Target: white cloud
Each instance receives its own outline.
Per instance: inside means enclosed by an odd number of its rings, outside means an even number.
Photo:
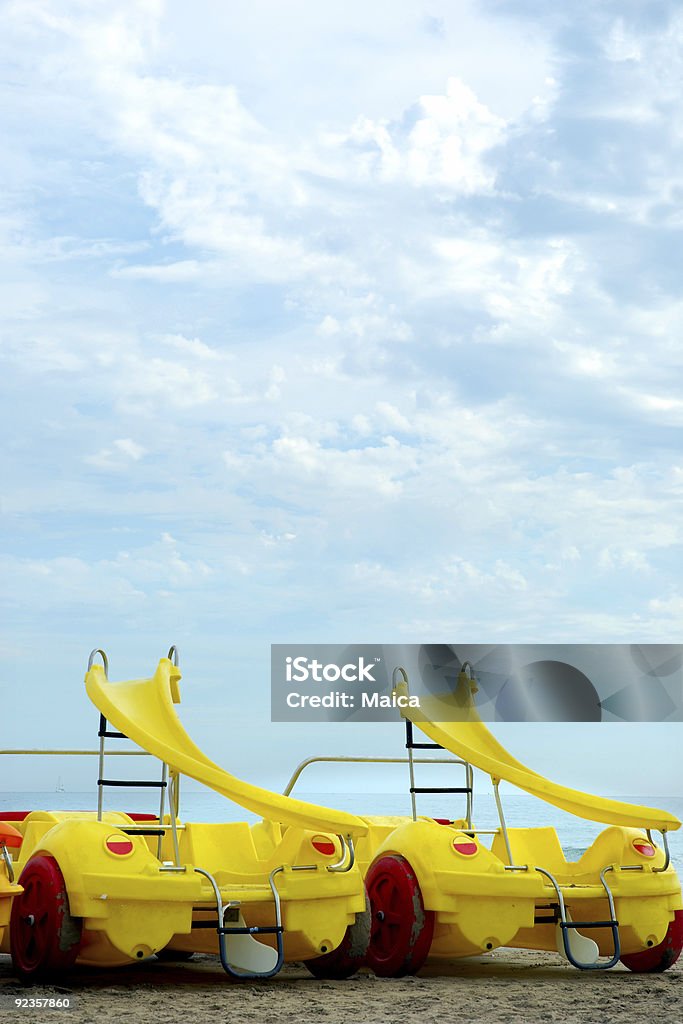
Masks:
[[[86,456],[84,460],[87,464],[102,470],[122,471],[128,467],[131,462],[138,462],[148,451],[131,439],[116,439],[110,447],[105,447],[95,454]]]
[[[149,280],[170,283],[188,282],[211,276],[211,268],[195,260],[183,260],[168,264],[132,265],[113,268],[111,273],[113,277],[143,280]]]
[[[675,593],[666,598],[654,598],[649,601],[648,605],[651,611],[659,614],[663,613],[668,618],[680,621],[683,610],[683,596],[677,593]]]
[[[421,96],[414,111],[409,111],[410,127],[361,117],[346,136],[331,137],[329,142],[346,150],[358,174],[362,177],[376,177],[383,182],[405,181],[417,187],[443,186],[455,192],[467,195],[491,191],[496,176],[491,165],[486,163],[486,153],[504,139],[506,123],[482,104],[471,89],[457,78],[449,78],[444,95]]]
[[[146,453],[146,449],[142,446],[130,439],[118,439],[114,441],[115,447],[124,454],[133,460],[136,461],[140,460]]]
[[[609,60],[618,62],[625,61],[635,61],[640,62],[642,58],[642,47],[638,38],[626,28],[624,21],[620,17],[614,24],[605,42],[605,52]]]
[[[585,271],[580,251],[568,239],[552,238],[539,242],[518,242],[514,240],[503,246],[499,233],[475,229],[465,235],[438,238],[434,240],[434,249],[440,261],[437,271],[425,286],[432,295],[444,290],[461,295],[467,304],[483,308],[500,322],[535,329],[541,324],[548,325],[557,317],[559,305],[572,293],[575,283]]]

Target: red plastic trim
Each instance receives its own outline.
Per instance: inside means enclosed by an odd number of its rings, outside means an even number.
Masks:
[[[311,839],[311,843],[314,849],[323,856],[333,856],[336,852],[336,847],[334,842],[328,837],[320,835],[316,835]]]
[[[23,840],[22,834],[11,824],[0,821],[0,841],[4,843],[7,847],[13,848],[17,848],[21,847]]]
[[[454,851],[463,856],[474,856],[478,851],[478,845],[472,840],[455,839],[452,844],[452,847]]]
[[[105,841],[105,847],[110,853],[121,856],[127,856],[133,852],[134,846],[133,840],[125,836],[109,835]]]

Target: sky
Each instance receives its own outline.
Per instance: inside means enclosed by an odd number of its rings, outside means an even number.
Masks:
[[[680,642],[681,589],[681,324],[683,14],[678,3],[627,0],[551,5],[532,0],[253,1],[249,4],[171,0],[12,0],[1,4],[0,376],[3,441],[0,483],[1,745],[93,745],[96,719],[81,682],[90,648],[105,647],[115,679],[148,675],[172,642],[180,647],[187,728],[223,764],[256,781],[284,783],[292,763],[323,746],[330,753],[401,749],[390,726],[276,726],[269,723],[269,646],[276,642]],[[554,765],[568,731],[517,733],[535,767]],[[642,725],[637,740],[683,768],[677,729]],[[626,726],[605,726],[602,740],[617,760],[631,745]],[[678,788],[676,773],[660,771],[655,784]],[[39,780],[27,766],[9,788]],[[643,783],[627,764],[622,785]]]

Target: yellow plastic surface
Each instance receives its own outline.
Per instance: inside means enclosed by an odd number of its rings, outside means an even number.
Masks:
[[[680,819],[665,811],[589,794],[555,783],[530,769],[511,755],[496,739],[479,717],[470,695],[471,681],[462,675],[452,705],[436,697],[421,697],[421,708],[402,707],[401,713],[416,725],[434,742],[496,779],[507,781],[548,803],[579,817],[611,825],[673,831],[681,827]],[[396,694],[408,694],[406,683],[398,683]],[[450,721],[443,719],[459,713],[466,720]]]
[[[289,825],[341,834],[364,835],[368,827],[362,819],[348,812],[330,809],[269,791],[241,780],[211,761],[189,737],[172,706],[180,700],[178,685],[182,673],[166,658],[162,658],[153,677],[117,683],[108,681],[102,666],[94,664],[87,673],[85,679],[88,696],[114,727],[140,746],[179,772],[192,778],[258,815]]]

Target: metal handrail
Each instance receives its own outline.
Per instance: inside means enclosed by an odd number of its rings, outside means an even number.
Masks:
[[[5,864],[7,874],[9,883],[13,884],[15,880],[12,858],[4,841],[0,840],[0,854]]]
[[[662,837],[665,855],[665,862],[663,866],[659,868],[653,867],[652,869],[653,873],[658,873],[665,872],[669,866],[670,862],[670,853],[666,829],[662,829],[660,833]],[[651,843],[655,845],[651,835],[651,830],[647,828],[646,833]]]
[[[341,855],[340,859],[337,863],[327,866],[327,870],[331,872],[344,873],[351,871],[355,863],[355,850],[352,836],[350,834],[345,837],[339,833],[338,837],[341,842]],[[348,852],[348,864],[347,861],[347,850]]]
[[[6,748],[0,750],[0,755],[46,755],[93,756],[99,756],[99,750],[77,749],[54,749]],[[148,751],[138,750],[121,750],[117,751],[107,751],[107,756],[153,756]]]
[[[503,836],[504,841],[508,858],[509,866],[514,869],[515,865],[508,832],[499,791],[500,780],[494,776],[491,776],[496,805],[499,817],[500,827],[499,831]]]
[[[88,659],[87,670],[89,671],[93,666],[95,658],[98,654],[101,656],[105,675],[108,679],[108,659],[104,650],[98,648],[91,651]]]
[[[303,760],[296,768],[282,793],[288,797],[305,768],[314,763],[366,763],[389,764],[409,764],[409,758],[337,756],[315,756]],[[424,764],[452,764],[467,765],[465,761],[455,758],[414,758],[415,763]]]

